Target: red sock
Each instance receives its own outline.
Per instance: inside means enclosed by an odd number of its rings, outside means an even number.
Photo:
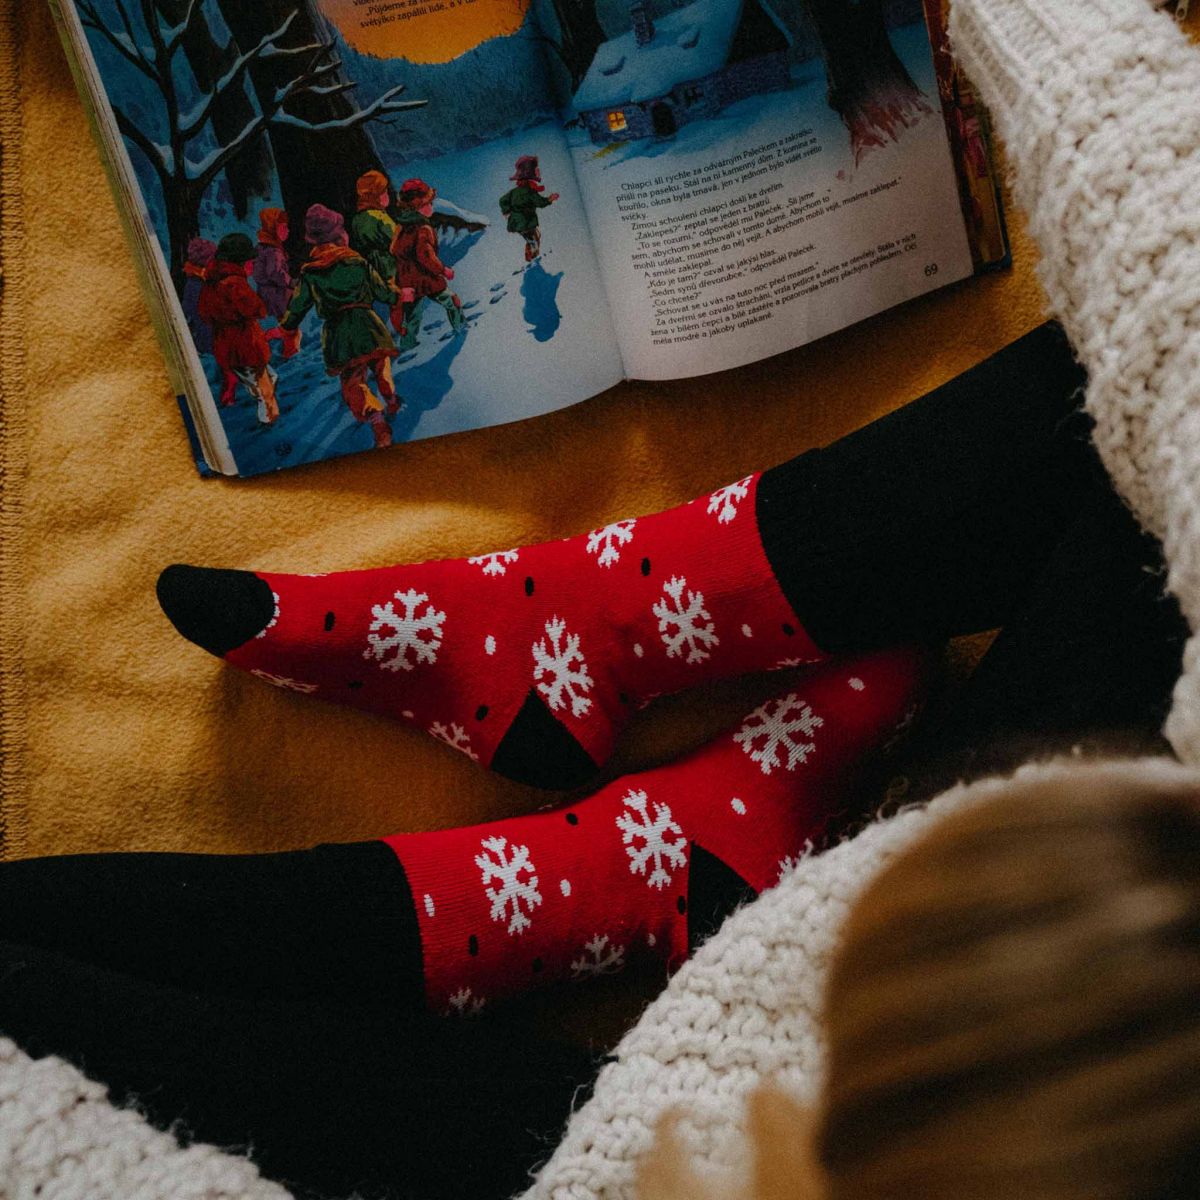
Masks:
[[[630,714],[649,698],[711,679],[823,659],[780,590],[763,550],[754,510],[759,476],[753,476],[675,509],[613,524],[580,537],[467,558],[313,577],[169,567],[158,583],[162,605],[183,635],[268,682],[413,722],[501,774],[545,788],[575,787],[591,778]]]
[[[488,825],[386,838],[405,869],[419,921],[427,1002],[433,1011],[465,1012],[544,983],[613,973],[635,959],[658,959],[673,969],[687,956],[698,896],[707,896],[705,919],[718,899],[717,920],[747,894],[771,886],[846,803],[847,785],[866,759],[911,720],[922,694],[924,657],[907,648],[816,666],[795,689],[761,706],[738,726],[678,763],[619,780],[580,803]]]

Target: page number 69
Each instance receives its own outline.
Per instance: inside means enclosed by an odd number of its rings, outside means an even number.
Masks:
[[[924,268],[924,273],[926,277],[930,277],[935,276],[938,272],[939,268],[937,263],[928,263]]]

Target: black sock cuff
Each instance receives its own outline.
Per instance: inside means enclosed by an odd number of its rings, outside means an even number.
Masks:
[[[1020,588],[1046,558],[1077,498],[1103,478],[1089,441],[1090,421],[1080,408],[1086,377],[1057,323],[1047,323],[934,391],[825,448],[809,452],[764,473],[757,492],[757,516],[765,553],[797,617],[821,648],[829,652],[858,650],[910,640],[934,640],[1002,625]]]

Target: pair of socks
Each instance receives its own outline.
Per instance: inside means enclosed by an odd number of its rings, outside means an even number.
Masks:
[[[161,605],[183,635],[267,683],[412,722],[484,766],[542,788],[576,788],[594,777],[630,714],[658,694],[741,673],[808,665],[800,680],[705,750],[650,776],[621,780],[574,808],[484,827],[386,839],[404,870],[404,907],[417,924],[424,999],[437,1012],[465,1011],[545,981],[609,970],[648,952],[674,966],[696,935],[695,902],[715,918],[760,888],[826,824],[853,768],[909,721],[923,690],[921,654],[878,648],[931,641],[1004,623],[1020,591],[1041,567],[1096,470],[1077,408],[1083,377],[1059,328],[1048,324],[936,392],[832,446],[728,485],[666,512],[621,520],[573,539],[462,558],[313,577],[171,566],[158,581]]]

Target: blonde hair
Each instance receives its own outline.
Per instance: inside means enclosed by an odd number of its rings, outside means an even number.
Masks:
[[[803,1115],[794,1103],[769,1092],[752,1101],[748,1131],[756,1162],[753,1179],[738,1194],[764,1200],[1170,1200],[1200,1197],[1200,800],[1195,777],[1184,772],[1141,775],[1135,763],[1059,771],[1010,783],[1000,796],[945,818],[870,884],[849,917],[829,976],[822,1018],[829,1048],[825,1083],[814,1113]],[[660,1181],[688,1187],[688,1200],[706,1194],[684,1166],[669,1129],[643,1171],[643,1200],[675,1200]],[[763,1107],[775,1112],[776,1128],[764,1123]]]

